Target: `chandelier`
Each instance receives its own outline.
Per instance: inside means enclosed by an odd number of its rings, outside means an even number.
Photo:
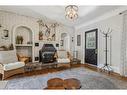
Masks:
[[[78,18],[78,12],[77,14],[78,10],[78,6],[74,5],[70,5],[66,7],[65,8],[65,15],[66,13],[65,17],[70,20],[73,21]]]

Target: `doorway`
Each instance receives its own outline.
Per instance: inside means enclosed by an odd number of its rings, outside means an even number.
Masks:
[[[70,41],[69,36],[67,33],[62,33],[61,36],[61,45],[60,43],[61,49],[69,51],[67,50],[70,50],[70,46],[69,39]]]
[[[97,65],[97,54],[98,50],[97,52],[98,48],[98,42],[97,44],[98,38],[98,29],[92,29],[94,30],[86,31],[85,34],[85,63],[92,64],[93,65]]]

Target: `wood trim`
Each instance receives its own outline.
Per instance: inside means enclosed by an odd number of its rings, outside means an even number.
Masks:
[[[94,71],[98,71],[98,70],[97,66],[94,66],[90,64],[86,63],[85,62],[84,67],[85,67]]]

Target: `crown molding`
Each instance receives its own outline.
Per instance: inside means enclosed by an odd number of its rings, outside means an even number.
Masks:
[[[106,19],[116,15],[121,15],[123,11],[124,13],[127,9],[127,7],[126,6],[122,6],[124,7],[121,7],[117,9],[111,11],[107,13],[106,13],[103,15],[97,18],[86,23],[81,24],[77,26],[75,26],[75,30],[77,30],[82,29],[82,28],[95,23]]]

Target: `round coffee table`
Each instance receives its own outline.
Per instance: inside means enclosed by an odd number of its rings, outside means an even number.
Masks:
[[[81,88],[81,84],[79,80],[74,78],[68,78],[70,79],[65,79],[64,82],[64,88],[67,89],[80,89]]]

